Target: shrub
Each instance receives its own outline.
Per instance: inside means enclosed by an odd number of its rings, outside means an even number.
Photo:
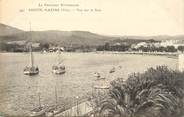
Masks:
[[[156,68],[149,68],[146,72],[142,73],[134,73],[130,75],[126,81],[124,81],[121,79],[116,79],[115,81],[111,82],[111,87],[109,91],[108,96],[100,102],[98,109],[96,113],[101,116],[111,116],[134,117],[181,117],[182,115],[183,108],[184,86],[183,87],[184,81],[184,73],[182,72],[177,71],[169,69],[165,66],[159,66]]]

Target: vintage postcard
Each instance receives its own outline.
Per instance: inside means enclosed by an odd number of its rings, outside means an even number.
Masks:
[[[101,116],[114,117],[184,117],[184,19],[184,0],[0,0],[0,117],[43,117],[82,116],[97,117]]]

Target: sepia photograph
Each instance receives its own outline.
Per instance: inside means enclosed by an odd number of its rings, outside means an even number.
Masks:
[[[4,0],[0,0],[0,117],[100,117],[184,117],[184,0],[100,0]]]

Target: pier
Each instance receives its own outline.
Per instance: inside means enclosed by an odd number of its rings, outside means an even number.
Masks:
[[[55,117],[68,116],[82,116],[86,115],[86,114],[91,112],[93,110],[91,106],[90,107],[90,102],[88,101],[84,101],[86,102],[83,102],[72,107],[56,115],[55,116]]]

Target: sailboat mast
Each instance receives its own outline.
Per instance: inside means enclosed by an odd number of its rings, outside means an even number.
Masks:
[[[57,101],[58,103],[57,96],[57,90],[55,85],[55,92],[56,104],[56,109],[57,107]]]
[[[40,99],[41,101],[40,97],[40,93],[38,94],[39,98],[39,107],[41,107],[41,102]]]
[[[32,50],[32,45],[30,45],[30,52],[31,56],[30,54],[31,58],[31,67],[35,66],[34,65],[34,62]]]
[[[30,44],[30,57],[31,61],[30,59],[31,65],[32,68],[34,65],[34,60],[32,50],[32,44],[31,42]],[[30,39],[32,43],[32,34],[31,26],[31,22],[29,23],[30,25]]]

